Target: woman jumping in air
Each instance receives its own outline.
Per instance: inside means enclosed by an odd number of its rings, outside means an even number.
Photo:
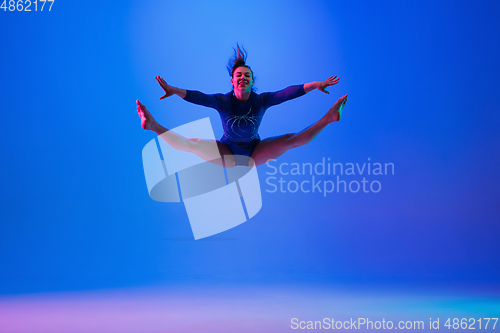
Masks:
[[[261,140],[258,134],[258,130],[263,116],[267,108],[301,96],[315,89],[328,93],[325,89],[339,82],[339,77],[330,77],[324,81],[317,81],[301,85],[291,86],[280,91],[257,94],[252,90],[254,83],[253,71],[246,63],[246,52],[237,45],[234,56],[229,62],[228,68],[233,89],[230,93],[209,95],[200,92],[176,88],[167,84],[163,78],[155,77],[165,93],[160,100],[175,94],[189,102],[213,108],[219,112],[222,122],[224,134],[220,141],[194,138],[186,138],[168,130],[156,122],[146,107],[137,100],[137,108],[141,121],[142,128],[153,131],[160,136],[171,146],[176,149],[193,153],[207,161],[227,167],[238,165],[258,166],[278,157],[290,149],[302,146],[313,140],[329,123],[339,121],[341,117],[341,112],[347,102],[347,95],[340,97],[324,116],[320,120],[298,133],[282,135]],[[242,160],[243,156],[247,158]]]

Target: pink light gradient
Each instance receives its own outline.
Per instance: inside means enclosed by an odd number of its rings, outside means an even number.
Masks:
[[[155,287],[132,289],[6,296],[0,297],[0,333],[55,333],[75,333],[79,332],[118,333],[215,332],[219,333],[232,332],[288,332],[301,331],[291,329],[291,318],[307,321],[314,321],[329,318],[340,320],[362,317],[374,320],[423,320],[426,326],[421,332],[427,332],[430,318],[441,317],[441,330],[445,330],[442,318],[453,317],[498,317],[500,313],[500,299],[496,298],[447,296],[442,294],[369,291],[347,291],[333,288],[283,287],[244,286],[220,287]]]

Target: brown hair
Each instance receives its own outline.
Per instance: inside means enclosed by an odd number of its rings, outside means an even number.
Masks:
[[[247,54],[246,50],[242,47],[240,47],[238,43],[236,49],[233,48],[234,52],[234,54],[229,60],[227,66],[228,71],[230,76],[233,77],[234,73],[235,70],[240,67],[245,67],[249,68],[252,74],[252,78],[253,78],[255,82],[255,78],[253,74],[253,70],[246,64]]]

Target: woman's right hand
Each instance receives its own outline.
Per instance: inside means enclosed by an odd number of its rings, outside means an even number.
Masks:
[[[171,96],[175,93],[173,87],[169,86],[165,80],[159,76],[154,77],[166,93],[159,99],[163,99]]]

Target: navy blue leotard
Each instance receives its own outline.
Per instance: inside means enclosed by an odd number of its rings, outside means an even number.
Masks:
[[[240,102],[234,95],[234,91],[224,94],[205,94],[198,91],[186,90],[185,100],[192,103],[216,109],[219,113],[221,118],[224,134],[220,141],[226,144],[234,155],[239,155],[250,156],[257,145],[261,141],[258,132],[263,116],[267,108],[301,96],[305,94],[304,85],[291,86],[280,91],[257,94],[252,91],[249,99],[244,103]]]

